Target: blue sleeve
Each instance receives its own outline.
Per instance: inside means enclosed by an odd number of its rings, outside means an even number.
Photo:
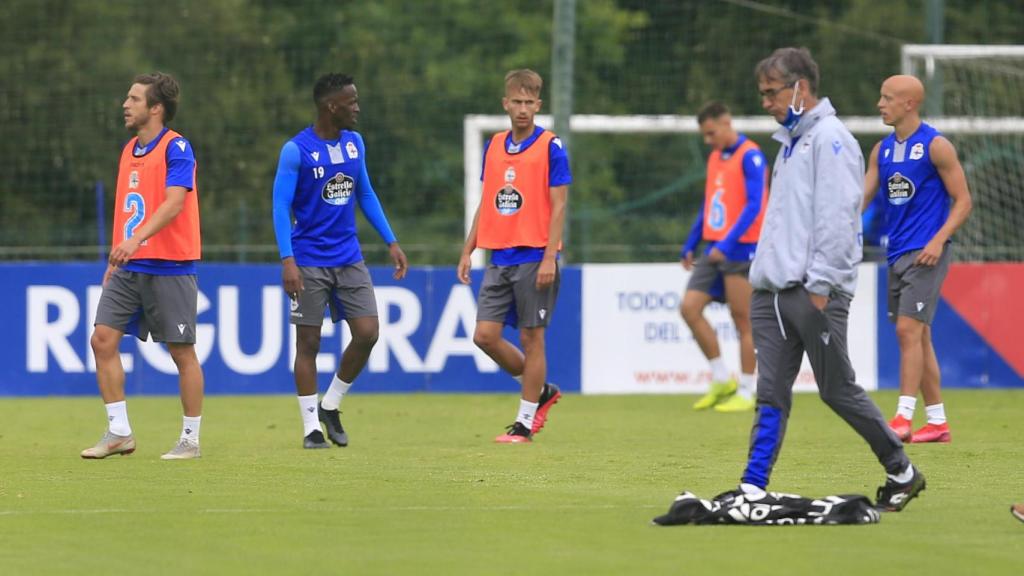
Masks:
[[[552,187],[572,184],[572,177],[567,154],[560,139],[556,137],[550,141],[549,150],[549,185]]]
[[[481,171],[480,178],[481,182],[483,181],[486,164],[486,159],[491,139],[487,138],[484,143],[482,154]]]
[[[385,215],[381,204],[370,182],[366,166],[366,160],[365,147],[361,136],[356,132],[355,137],[359,153],[363,159],[362,168],[356,188],[357,201],[364,215],[387,245],[398,242]]]
[[[194,175],[196,162],[192,148],[189,142],[184,137],[177,137],[169,143],[166,150],[167,173],[165,187],[179,186],[190,190],[194,190]]]
[[[704,213],[704,207],[702,203],[701,208],[693,225],[685,243],[682,248],[680,254],[680,259],[685,258],[686,252],[695,252],[702,238]]]
[[[293,256],[291,240],[291,208],[295,195],[301,163],[299,147],[293,142],[289,140],[281,149],[279,163],[273,186],[273,223],[281,259]]]
[[[766,161],[762,152],[755,149],[747,151],[743,159],[743,170],[745,179],[746,203],[738,219],[727,235],[717,246],[724,253],[728,254],[755,221],[760,211],[764,187],[764,179],[766,171]]]

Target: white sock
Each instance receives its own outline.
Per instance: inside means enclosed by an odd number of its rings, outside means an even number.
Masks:
[[[132,432],[127,415],[126,400],[105,404],[108,417],[108,431],[119,436],[130,436]]]
[[[904,472],[896,475],[891,474],[887,474],[888,478],[900,484],[905,484],[909,482],[913,477],[913,473],[914,471],[913,466],[908,464],[908,465]]]
[[[528,429],[532,429],[533,420],[539,404],[538,403],[526,401],[525,399],[521,399],[519,412],[516,421],[524,425]]]
[[[765,494],[765,490],[755,485],[748,483],[741,483],[739,486],[740,490],[746,495],[755,496],[761,496]]]
[[[511,377],[518,382],[521,386],[523,378],[522,374],[519,375]]]
[[[297,396],[304,428],[303,437],[308,436],[312,431],[321,430],[317,410],[317,406],[318,398],[316,394],[306,396]]]
[[[899,395],[898,402],[897,415],[902,417],[908,420],[912,420],[916,406],[917,396],[909,396]]]
[[[181,439],[186,439],[199,444],[199,439],[201,420],[201,416],[193,417],[183,416],[183,426],[181,435]]]
[[[729,380],[729,372],[724,361],[721,356],[709,360],[712,374],[712,381],[717,383],[721,382],[725,382]]]
[[[748,400],[753,398],[756,391],[756,380],[754,374],[741,374],[739,378],[739,384],[737,392],[741,397]]]
[[[321,403],[322,407],[326,410],[338,410],[344,396],[352,386],[352,383],[345,382],[335,375],[328,389],[323,396]]]
[[[930,424],[938,425],[946,423],[946,417],[943,403],[927,406],[926,405],[927,423]]]

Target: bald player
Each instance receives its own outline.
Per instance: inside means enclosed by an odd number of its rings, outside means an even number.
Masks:
[[[894,132],[874,146],[868,163],[862,209],[866,209],[880,189],[885,198],[885,226],[888,239],[888,317],[895,325],[900,351],[900,393],[896,415],[888,424],[904,442],[950,442],[951,437],[940,392],[941,375],[931,336],[931,328],[942,283],[947,273],[950,260],[949,244],[952,235],[966,220],[971,210],[972,202],[965,175],[953,145],[934,128],[920,119],[919,110],[925,98],[924,86],[914,76],[898,75],[889,78],[882,84],[877,105],[884,123],[894,128]],[[926,404],[927,424],[911,434],[912,421],[919,390]]]

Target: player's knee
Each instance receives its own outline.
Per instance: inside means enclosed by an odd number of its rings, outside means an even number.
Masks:
[[[96,357],[105,357],[118,352],[119,339],[115,334],[111,334],[103,330],[95,330],[90,339],[90,345]]]
[[[368,348],[372,348],[378,340],[379,336],[379,329],[375,326],[352,331],[352,344]]]
[[[680,312],[682,317],[687,324],[691,326],[702,318],[703,311],[703,307],[696,303],[684,300],[680,307]]]
[[[500,340],[500,336],[487,331],[478,330],[474,331],[473,340],[474,344],[479,348],[486,351],[495,347]]]
[[[321,339],[319,333],[304,333],[301,331],[297,334],[296,341],[296,351],[297,355],[305,355],[303,356],[315,355],[319,353]]]
[[[168,350],[176,366],[180,369],[183,367],[198,363],[198,359],[195,352],[194,346],[181,344],[177,345],[169,345]]]
[[[897,337],[901,344],[910,344],[920,342],[923,335],[922,323],[908,319],[905,320],[901,318],[897,323],[895,329]]]

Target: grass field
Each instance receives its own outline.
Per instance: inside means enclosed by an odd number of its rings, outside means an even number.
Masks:
[[[1024,525],[1009,516],[1008,505],[1024,498],[1024,391],[951,391],[945,396],[955,438],[951,445],[910,445],[907,452],[928,477],[928,489],[901,514],[884,514],[880,525],[841,527],[653,527],[648,524],[684,487],[706,498],[735,485],[744,463],[751,417],[689,411],[693,397],[667,396],[594,397],[566,396],[552,411],[548,426],[532,445],[493,445],[492,440],[513,417],[517,404],[512,395],[353,395],[345,400],[343,420],[353,443],[347,448],[304,452],[295,397],[208,397],[202,430],[203,459],[168,463],[157,458],[175,442],[181,421],[176,397],[129,398],[129,410],[139,447],[135,455],[83,462],[77,453],[100,437],[105,420],[99,398],[2,399],[0,412],[0,574],[519,574],[915,574],[1024,574]],[[798,395],[772,488],[812,496],[855,492],[873,495],[884,474],[866,445],[813,395]],[[888,413],[896,401],[893,392],[875,396]]]

